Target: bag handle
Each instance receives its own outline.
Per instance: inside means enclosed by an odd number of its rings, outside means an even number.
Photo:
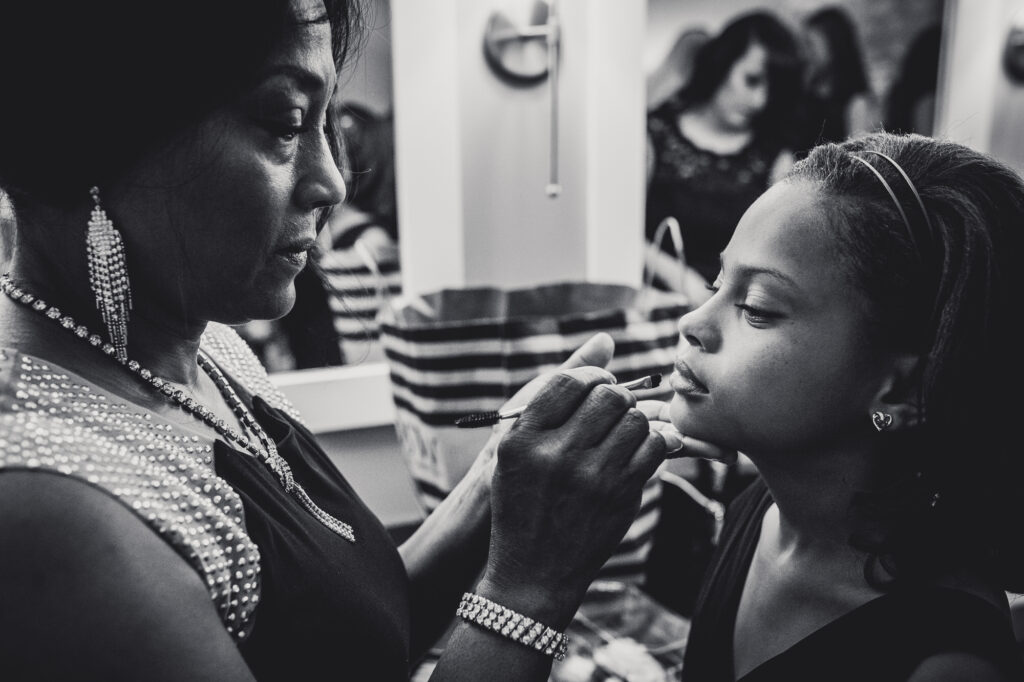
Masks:
[[[378,299],[386,306],[393,319],[395,319],[395,312],[391,303],[391,298],[385,283],[384,277],[372,252],[366,245],[363,237],[358,237],[353,244],[353,249],[369,270],[374,278],[377,292]]]
[[[644,263],[645,261],[643,284],[641,290],[641,299],[644,303],[640,307],[647,310],[653,307],[655,298],[652,284],[658,258],[669,258],[661,252],[661,244],[667,231],[670,235],[677,262],[681,265],[680,271],[679,292],[686,291],[684,286],[686,269],[685,262],[685,255],[680,225],[677,219],[672,216],[667,216],[658,224],[651,242],[646,245]]]
[[[651,242],[647,244],[646,255],[646,271],[643,285],[645,289],[650,288],[652,284],[655,269],[654,264],[656,260],[661,254],[661,243],[667,230],[671,238],[677,261],[681,265],[680,274],[679,291],[684,291],[683,280],[686,265],[684,248],[680,224],[674,216],[667,216],[658,224]]]
[[[657,474],[664,484],[672,485],[688,495],[693,500],[707,511],[711,516],[714,522],[711,540],[713,545],[717,546],[724,525],[725,513],[725,506],[720,502],[706,496],[701,492],[689,481],[671,471],[663,470]]]

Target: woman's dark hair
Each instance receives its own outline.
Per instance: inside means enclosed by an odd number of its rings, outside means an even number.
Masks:
[[[8,2],[0,7],[0,91],[4,103],[0,110],[0,186],[9,193],[17,208],[21,201],[64,206],[82,200],[91,185],[102,185],[125,172],[134,163],[167,142],[252,85],[257,74],[276,45],[298,23],[329,21],[334,58],[339,66],[350,47],[361,13],[357,0],[325,0],[321,17],[295,17],[288,0],[179,0],[161,3],[135,0],[62,1],[52,2]],[[329,129],[336,154],[336,135]]]
[[[1022,385],[1022,355],[1015,330],[1022,296],[1021,263],[1024,258],[1024,183],[1013,170],[987,156],[960,145],[915,135],[899,136],[881,133],[846,142],[817,147],[791,170],[787,181],[806,181],[825,194],[837,240],[840,264],[869,302],[868,339],[882,349],[920,357],[910,396],[917,401],[924,424],[909,430],[878,434],[887,452],[877,479],[887,483],[859,495],[855,509],[861,525],[850,541],[873,557],[868,576],[880,565],[898,586],[964,566],[985,571],[1009,591],[1024,591],[1024,544],[1020,539],[1024,453],[1018,442],[1019,401],[1007,396]],[[888,181],[909,221],[909,229],[880,180],[853,156],[864,158]],[[906,172],[924,203],[926,219],[907,183],[892,165],[868,149],[888,155]]]
[[[695,56],[691,79],[675,98],[677,107],[687,108],[708,102],[725,82],[734,64],[755,44],[762,46],[767,52],[768,98],[765,108],[755,119],[754,126],[758,133],[771,135],[786,130],[791,115],[801,96],[801,63],[795,39],[785,25],[771,13],[766,11],[754,11],[740,16],[732,21],[716,36],[701,46]]]
[[[885,124],[887,129],[902,132],[928,132],[914,130],[914,107],[924,97],[934,95],[937,85],[941,44],[941,26],[936,24],[924,29],[917,35],[905,54],[896,77],[889,90],[886,103]]]
[[[830,72],[832,88],[832,97],[845,105],[853,96],[869,90],[859,42],[854,25],[848,14],[841,7],[830,6],[816,11],[805,19],[804,26],[808,29],[817,30],[824,36],[830,55]]]

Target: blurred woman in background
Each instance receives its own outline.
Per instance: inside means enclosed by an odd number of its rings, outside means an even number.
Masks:
[[[669,238],[658,244],[658,256],[648,263],[656,287],[672,290],[687,289],[700,299],[704,294],[691,286],[693,269],[701,276],[701,287],[717,274],[719,255],[744,211],[792,161],[788,124],[800,95],[800,62],[795,39],[787,28],[770,12],[756,11],[735,19],[698,50],[689,81],[672,97],[648,116],[648,186],[646,206],[646,239],[652,241],[662,220],[674,217],[680,224],[686,260],[680,259]]]
[[[799,128],[798,156],[817,144],[842,141],[849,136],[868,131],[878,124],[878,105],[868,83],[859,40],[853,23],[846,11],[837,6],[829,6],[816,11],[806,18],[803,24],[807,63],[806,82],[807,91],[804,99]]]

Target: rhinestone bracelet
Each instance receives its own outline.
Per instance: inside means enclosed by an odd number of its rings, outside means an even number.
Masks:
[[[561,661],[566,655],[568,639],[566,635],[479,595],[467,591],[463,596],[458,608],[456,615],[470,622],[485,628]]]

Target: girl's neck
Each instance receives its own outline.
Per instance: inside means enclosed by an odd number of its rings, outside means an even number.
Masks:
[[[793,551],[849,552],[849,538],[856,526],[852,503],[857,492],[868,489],[871,453],[862,448],[852,448],[844,452],[799,456],[752,457],[779,510],[779,545]]]

